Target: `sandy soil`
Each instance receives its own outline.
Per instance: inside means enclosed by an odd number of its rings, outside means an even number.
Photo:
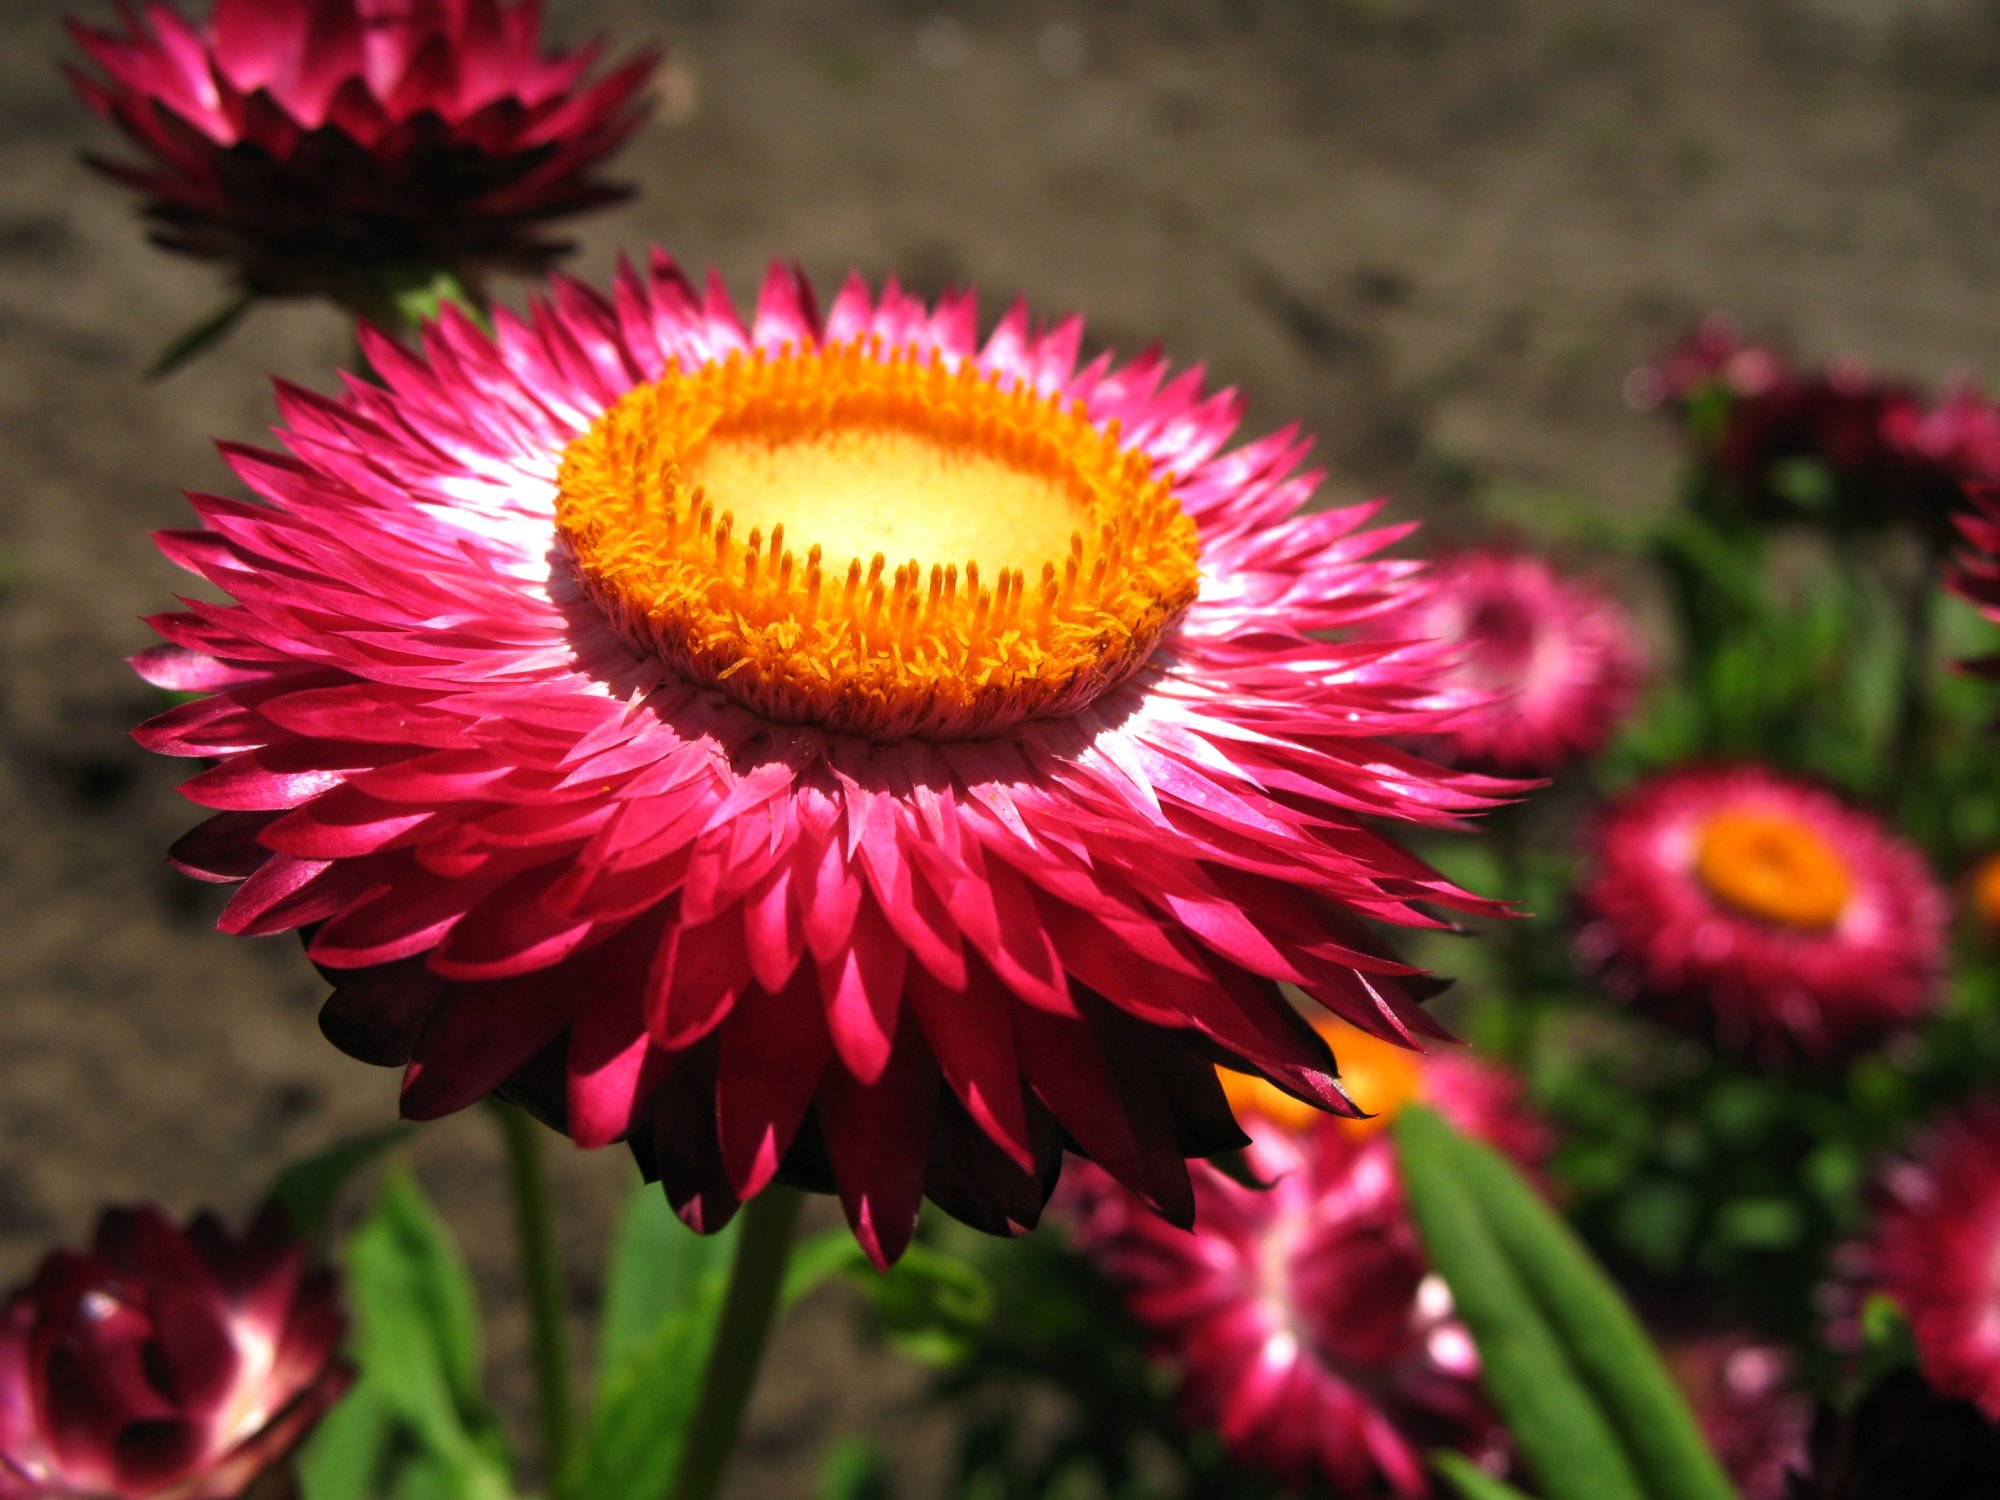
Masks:
[[[599,278],[620,250],[657,240],[748,294],[769,257],[795,257],[824,281],[854,266],[932,290],[952,281],[1091,315],[1094,341],[1133,350],[1154,340],[1249,393],[1252,432],[1298,417],[1319,436],[1333,498],[1383,492],[1457,536],[1495,486],[1551,488],[1609,508],[1658,504],[1672,483],[1666,437],[1622,406],[1626,371],[1698,313],[1720,306],[1822,354],[1847,351],[1930,380],[1996,369],[2000,285],[2000,13],[1979,0],[1694,0],[1672,7],[1603,0],[1177,0],[1097,9],[834,0],[808,5],[552,0],[562,33],[667,34],[697,94],[690,119],[649,128],[625,160],[639,202],[583,225],[579,271]],[[185,768],[148,761],[123,736],[152,703],[121,663],[181,581],[146,541],[149,529],[184,524],[179,488],[229,486],[208,439],[257,437],[272,416],[266,372],[325,386],[348,341],[333,315],[305,306],[265,311],[216,357],[162,385],[137,374],[169,337],[220,299],[213,272],[149,252],[119,191],[81,171],[77,150],[108,143],[56,77],[59,0],[9,0],[0,83],[0,415],[8,482],[0,517],[0,903],[0,1281],[15,1279],[51,1240],[78,1237],[103,1199],[248,1208],[279,1159],[391,1116],[395,1079],[335,1055],[311,1021],[319,986],[290,941],[230,941],[211,932],[216,894],[173,877],[159,855],[191,815],[171,790]],[[856,1424],[897,1439],[918,1485],[941,1461],[935,1433],[904,1414],[918,1377],[859,1344],[837,1296],[784,1330],[734,1493],[797,1498],[829,1433]],[[480,1119],[430,1128],[419,1150],[427,1180],[465,1235],[489,1305],[506,1308],[511,1285],[494,1151]],[[629,1167],[612,1153],[558,1163],[572,1251],[589,1266]],[[516,1411],[524,1405],[520,1320],[494,1319],[494,1386]]]

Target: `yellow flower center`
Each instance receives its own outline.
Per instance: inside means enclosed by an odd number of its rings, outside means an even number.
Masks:
[[[1820,834],[1793,817],[1762,811],[1731,811],[1711,817],[1700,833],[1695,864],[1700,880],[1716,898],[1739,912],[1779,925],[1818,931],[1836,924],[1853,893],[1853,875],[1837,851]]]
[[[1292,1132],[1303,1131],[1322,1121],[1334,1120],[1340,1128],[1363,1138],[1391,1123],[1404,1106],[1422,1097],[1422,1053],[1381,1040],[1338,1020],[1326,1018],[1316,1028],[1335,1051],[1340,1081],[1351,1099],[1370,1116],[1364,1120],[1336,1117],[1280,1091],[1262,1078],[1228,1069],[1217,1069],[1228,1101],[1239,1118],[1255,1117]]]
[[[877,738],[971,738],[1081,707],[1135,671],[1198,591],[1196,527],[1145,454],[1121,447],[1116,422],[1098,428],[1082,407],[935,354],[885,350],[875,341],[734,355],[630,390],[563,453],[555,525],[589,593],[631,640],[763,715]]]

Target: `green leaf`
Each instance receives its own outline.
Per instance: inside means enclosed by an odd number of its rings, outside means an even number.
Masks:
[[[715,1235],[698,1235],[679,1221],[657,1185],[640,1184],[629,1195],[612,1244],[604,1303],[600,1319],[598,1363],[600,1380],[606,1380],[650,1339],[664,1321],[712,1296],[719,1296],[726,1284],[735,1251],[736,1233],[734,1225]]]
[[[877,1272],[845,1228],[828,1231],[800,1244],[794,1251],[781,1297],[781,1308],[788,1308],[830,1277],[838,1276],[853,1283],[872,1303],[877,1328],[907,1356],[932,1365],[953,1365],[968,1356],[991,1317],[995,1298],[989,1280],[971,1263],[918,1242],[910,1246],[898,1263],[887,1272]]]
[[[154,360],[144,373],[148,381],[164,378],[220,342],[234,327],[255,301],[254,294],[245,291],[223,304],[173,340]]]
[[[1463,1500],[1530,1500],[1523,1492],[1488,1473],[1463,1454],[1446,1450],[1432,1454],[1432,1466],[1439,1475],[1449,1482]]]
[[[398,1427],[394,1411],[376,1386],[364,1379],[331,1409],[302,1448],[296,1468],[303,1500],[374,1500],[384,1486],[396,1443]]]
[[[658,1187],[642,1184],[630,1194],[615,1238],[600,1329],[599,1377],[586,1438],[571,1464],[561,1492],[594,1500],[651,1500],[667,1491],[676,1471],[699,1396],[730,1274],[738,1235],[734,1225],[715,1235],[698,1235],[678,1221]]]
[[[818,1475],[817,1500],[892,1500],[893,1492],[886,1462],[879,1446],[866,1438],[848,1437],[837,1443],[829,1452],[822,1464]]]
[[[441,1467],[447,1489],[461,1500],[509,1494],[504,1435],[480,1385],[481,1350],[479,1317],[469,1277],[448,1232],[406,1169],[385,1176],[374,1210],[349,1240],[345,1252],[349,1300],[353,1316],[352,1350],[365,1378],[406,1433],[420,1465]]]
[[[352,1178],[387,1150],[407,1138],[411,1127],[399,1125],[344,1140],[325,1150],[288,1164],[274,1181],[266,1197],[283,1211],[298,1236],[317,1239],[325,1233],[333,1206]]]
[[[676,1472],[699,1395],[719,1315],[720,1296],[670,1313],[600,1384],[592,1408],[588,1436],[577,1454],[561,1492],[594,1500],[650,1500],[666,1492]]]
[[[1406,1189],[1420,1233],[1482,1355],[1482,1381],[1549,1500],[1730,1500],[1735,1494],[1643,1331],[1618,1292],[1568,1228],[1498,1152],[1459,1136],[1437,1113],[1414,1106],[1403,1111],[1394,1127]]]

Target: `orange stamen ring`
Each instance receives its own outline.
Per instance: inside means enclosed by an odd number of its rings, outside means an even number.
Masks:
[[[981,737],[1034,718],[1074,712],[1135,672],[1199,589],[1197,529],[1146,454],[1121,447],[1116,422],[1095,426],[1082,407],[939,354],[884,348],[870,341],[734,355],[630,390],[565,450],[557,484],[556,527],[589,593],[630,640],[764,716],[883,739]]]

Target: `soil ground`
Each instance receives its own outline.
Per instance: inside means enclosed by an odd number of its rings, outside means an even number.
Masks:
[[[1099,8],[824,0],[808,5],[552,0],[557,31],[672,41],[685,119],[649,126],[622,162],[637,202],[580,225],[579,273],[601,279],[619,251],[657,241],[750,295],[768,258],[797,258],[824,286],[853,266],[920,287],[976,283],[990,315],[1018,291],[1044,311],[1086,310],[1094,345],[1163,346],[1248,393],[1251,433],[1300,417],[1318,435],[1330,498],[1387,493],[1440,540],[1463,534],[1484,501],[1554,493],[1619,511],[1661,503],[1674,478],[1669,437],[1623,404],[1626,373],[1705,310],[1928,381],[2000,373],[2000,8],[1973,0],[1686,0],[1180,0]],[[58,79],[60,0],[7,0],[0,83],[0,433],[6,462],[0,652],[0,1283],[18,1279],[50,1242],[80,1238],[105,1199],[247,1210],[279,1160],[392,1116],[396,1080],[336,1055],[312,1024],[319,987],[293,942],[216,936],[217,893],[171,875],[160,854],[191,817],[172,789],[187,768],[149,760],[124,735],[156,705],[121,663],[180,583],[146,533],[186,522],[179,488],[230,488],[209,438],[256,438],[272,418],[267,373],[325,387],[350,345],[339,319],[311,306],[264,309],[220,353],[164,384],[138,379],[152,355],[221,297],[216,273],[145,248],[125,197],[78,166],[78,150],[110,144]],[[781,1333],[732,1493],[746,1500],[797,1500],[830,1433],[859,1427],[894,1443],[918,1496],[943,1462],[941,1429],[911,1415],[920,1376],[857,1339],[850,1304],[825,1297]],[[517,1414],[527,1395],[495,1151],[480,1118],[427,1128],[418,1153],[427,1182],[464,1235],[493,1319],[493,1385]],[[566,1156],[558,1184],[575,1265],[591,1265],[630,1167],[618,1154]]]

